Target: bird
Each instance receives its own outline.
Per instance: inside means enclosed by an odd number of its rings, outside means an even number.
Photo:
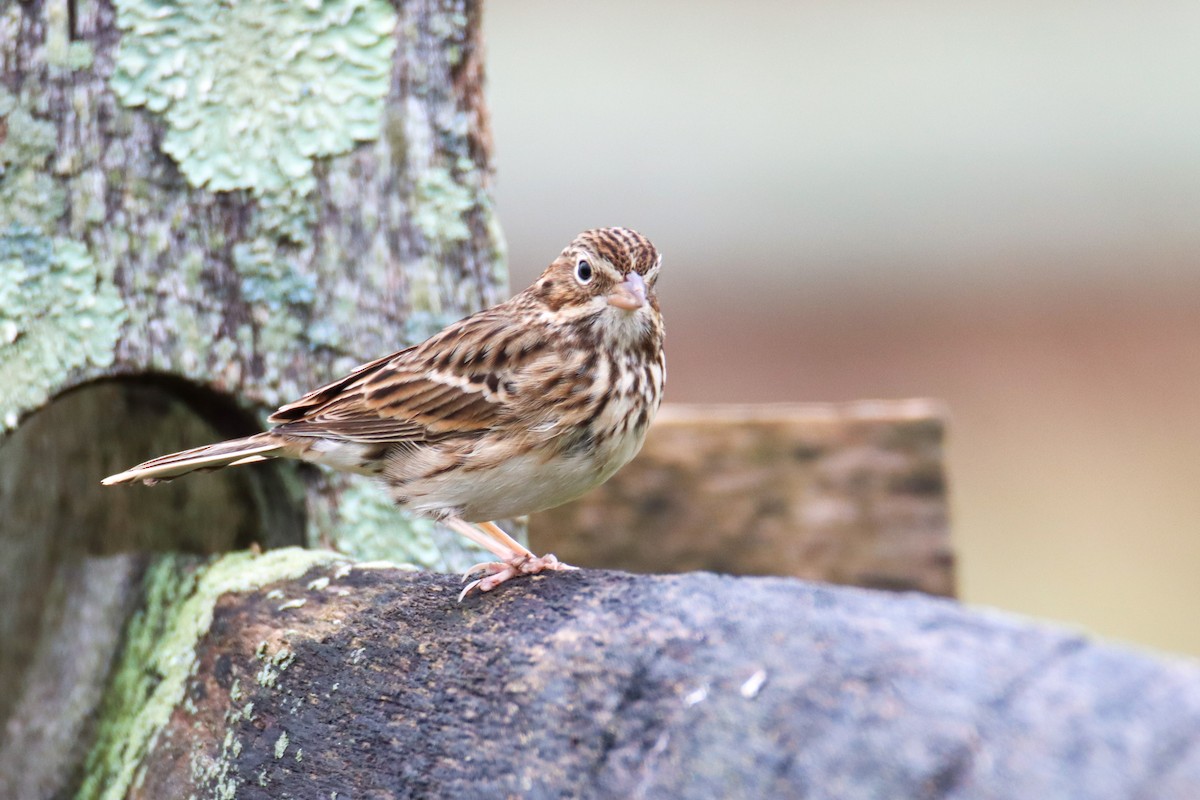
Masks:
[[[562,505],[604,482],[638,453],[662,399],[666,375],[663,320],[656,291],[662,257],[648,238],[626,227],[589,229],[578,235],[528,288],[504,302],[461,319],[421,343],[372,361],[278,409],[267,420],[273,427],[262,433],[160,456],[103,479],[105,485],[141,482],[150,485],[191,473],[285,457],[377,478],[397,506],[442,524],[490,552],[495,559],[469,568],[460,598],[492,590],[514,577],[577,569],[549,554],[538,557],[494,522]]]

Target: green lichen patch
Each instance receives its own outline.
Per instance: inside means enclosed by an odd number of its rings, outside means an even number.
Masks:
[[[92,68],[94,61],[94,52],[90,43],[82,41],[75,41],[70,43],[67,49],[66,67],[73,70],[86,70]]]
[[[284,731],[279,736],[274,747],[274,754],[276,759],[281,759],[286,752],[289,742],[288,732]]]
[[[316,219],[315,206],[307,199],[313,187],[307,176],[301,180],[283,190],[260,195],[253,223],[253,227],[259,236],[268,235],[274,239],[297,244],[307,244],[310,240],[311,227]]]
[[[163,115],[169,127],[162,147],[176,160],[190,183],[217,191],[248,189],[260,196],[295,190],[304,195],[313,188],[312,159],[347,152],[355,143],[379,136],[390,79],[395,13],[386,0],[327,0],[318,3],[271,0],[249,3],[215,3],[208,0],[117,0],[119,26],[124,30],[111,85],[126,107],[143,106]]]
[[[49,233],[53,222],[63,215],[65,191],[48,173],[46,166],[57,147],[57,131],[52,123],[35,118],[27,104],[0,85],[0,127],[4,128],[0,140],[0,221],[7,225],[18,225]]]
[[[413,220],[429,248],[424,257],[404,264],[414,309],[440,312],[440,298],[445,296],[443,254],[472,241],[479,243],[474,226],[483,223],[487,242],[492,246],[482,248],[484,258],[498,266],[497,272],[503,274],[505,259],[503,238],[500,234],[492,201],[485,185],[485,176],[466,157],[460,157],[453,168],[434,166],[420,173],[415,183],[411,206]],[[456,133],[451,140],[462,138]]]
[[[126,312],[107,265],[97,264],[83,245],[66,239],[51,239],[29,228],[12,227],[0,232],[0,431],[14,427],[22,413],[40,407],[48,397],[65,386],[72,371],[90,366],[101,370],[111,365],[120,329],[126,318]]]
[[[334,553],[286,548],[257,555],[246,552],[227,555],[198,568],[194,559],[181,556],[161,557],[146,573],[144,605],[127,626],[123,650],[101,708],[96,741],[88,757],[84,780],[76,800],[116,800],[124,797],[138,775],[139,765],[184,698],[187,680],[197,669],[196,647],[211,625],[215,603],[225,593],[252,591],[270,583],[299,577],[315,566],[340,560]],[[241,746],[231,740],[230,749]]]
[[[429,29],[432,34],[446,43],[448,63],[456,66],[462,62],[462,44],[467,37],[467,29],[469,21],[467,14],[461,9],[446,8],[444,12],[433,16],[430,21]]]
[[[235,264],[242,278],[241,287],[243,298],[249,302],[265,305],[272,312],[282,312],[293,306],[310,306],[314,301],[317,287],[315,277],[301,273],[294,265],[277,260],[274,247],[263,240],[234,245],[233,251]]]
[[[259,671],[255,676],[258,683],[265,688],[274,688],[282,672],[286,670],[296,658],[296,654],[286,646],[277,651],[274,655],[268,658],[265,654],[266,642],[262,642],[260,646],[258,657],[263,663]]]
[[[455,178],[447,169],[431,169],[421,175],[418,181],[416,195],[417,205],[414,216],[415,222],[428,241],[446,244],[466,241],[472,236],[464,216],[479,203],[479,193]]]
[[[317,284],[315,277],[301,270],[297,263],[287,258],[280,248],[263,238],[235,245],[233,249],[234,262],[241,279],[242,297],[251,304],[259,350],[271,353],[289,352],[297,341],[304,338],[306,320],[312,316],[312,306],[316,296]]]
[[[90,43],[83,41],[71,41],[70,24],[70,14],[67,3],[56,2],[45,5],[46,21],[45,56],[49,66],[73,70],[86,69],[92,66],[94,56]]]
[[[236,704],[242,699],[237,680],[230,691],[231,704],[224,716],[226,731],[220,750],[214,758],[202,748],[193,748],[190,758],[190,774],[195,786],[207,790],[208,794],[203,796],[221,800],[235,800],[239,783],[234,765],[243,750],[242,740],[235,733],[238,721],[252,719],[253,701],[240,708]]]

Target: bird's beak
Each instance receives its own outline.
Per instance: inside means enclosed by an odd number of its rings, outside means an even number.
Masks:
[[[615,287],[613,291],[607,295],[607,302],[612,306],[628,311],[636,311],[646,304],[646,286],[643,278],[639,273],[631,271],[625,281]]]

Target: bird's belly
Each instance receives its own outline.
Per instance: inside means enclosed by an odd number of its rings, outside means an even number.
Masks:
[[[546,460],[535,453],[511,457],[498,465],[472,470],[455,470],[446,474],[413,481],[404,487],[404,493],[411,498],[406,505],[413,510],[437,515],[442,512],[454,513],[470,521],[481,522],[524,515],[559,505],[577,497],[602,481],[607,475],[598,469],[594,459],[585,457]]]
[[[572,453],[559,452],[548,459],[544,451],[534,450],[512,455],[492,465],[467,467],[429,473],[417,478],[411,471],[401,487],[395,485],[393,493],[401,504],[414,511],[435,516],[450,512],[470,521],[488,521],[524,515],[561,505],[583,494],[606,480],[637,453],[641,446],[644,430],[635,435],[625,435],[609,440],[609,446]]]

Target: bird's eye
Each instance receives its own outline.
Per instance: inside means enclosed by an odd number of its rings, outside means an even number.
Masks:
[[[576,270],[576,279],[582,284],[587,284],[593,279],[593,269],[587,260],[581,260],[577,263]]]

